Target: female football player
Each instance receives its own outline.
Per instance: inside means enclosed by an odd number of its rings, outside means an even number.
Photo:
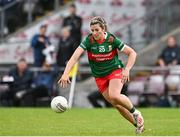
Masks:
[[[58,82],[62,88],[66,87],[68,83],[70,83],[69,77],[68,75],[70,71],[81,55],[85,51],[87,51],[88,58],[90,67],[92,72],[92,74],[95,78],[95,80],[100,92],[108,102],[109,102],[119,111],[121,115],[133,124],[136,128],[136,133],[138,134],[143,132],[144,128],[144,122],[143,118],[141,114],[133,105],[127,96],[121,94],[121,90],[125,82],[129,81],[129,73],[135,62],[136,56],[136,52],[132,48],[125,44],[119,39],[107,31],[107,27],[106,22],[102,17],[97,16],[92,19],[90,23],[91,34],[89,34],[76,50],[68,62],[65,69],[63,74]],[[125,67],[122,61],[118,59],[118,50],[128,55],[128,61]]]

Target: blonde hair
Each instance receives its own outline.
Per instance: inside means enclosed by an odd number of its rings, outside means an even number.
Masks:
[[[101,16],[97,16],[93,18],[92,18],[90,22],[90,27],[92,25],[99,24],[101,28],[105,30],[106,32],[107,30],[107,24],[104,18],[100,17]]]

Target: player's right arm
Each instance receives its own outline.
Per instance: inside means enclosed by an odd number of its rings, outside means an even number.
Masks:
[[[70,83],[69,77],[69,74],[74,65],[75,65],[80,57],[84,51],[84,49],[83,48],[79,46],[75,51],[68,62],[65,69],[63,74],[59,80],[58,82],[60,85],[60,86],[64,88],[68,86],[66,85]]]

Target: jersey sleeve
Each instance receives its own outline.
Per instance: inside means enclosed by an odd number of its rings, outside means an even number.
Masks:
[[[117,48],[121,51],[123,51],[123,50],[125,46],[125,45],[120,39],[116,37],[114,40],[114,42],[113,42],[116,48]]]
[[[87,37],[81,42],[80,47],[83,48],[85,50],[87,50],[88,41],[88,37]]]

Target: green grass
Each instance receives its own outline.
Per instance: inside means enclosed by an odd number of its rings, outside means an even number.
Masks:
[[[32,135],[30,136],[36,135],[57,136],[55,135],[62,136],[122,136],[124,135],[129,136],[133,136],[135,135],[133,126],[119,115],[119,113],[114,109],[73,109],[69,110],[64,113],[57,113],[53,112],[50,108],[0,108],[0,136],[6,135],[13,136],[18,135],[23,136]],[[144,116],[145,120],[145,124],[146,130],[142,135],[155,136],[155,135],[164,136],[173,136],[180,135],[180,109],[174,109],[176,108],[169,109],[151,108],[146,109],[140,109]]]

